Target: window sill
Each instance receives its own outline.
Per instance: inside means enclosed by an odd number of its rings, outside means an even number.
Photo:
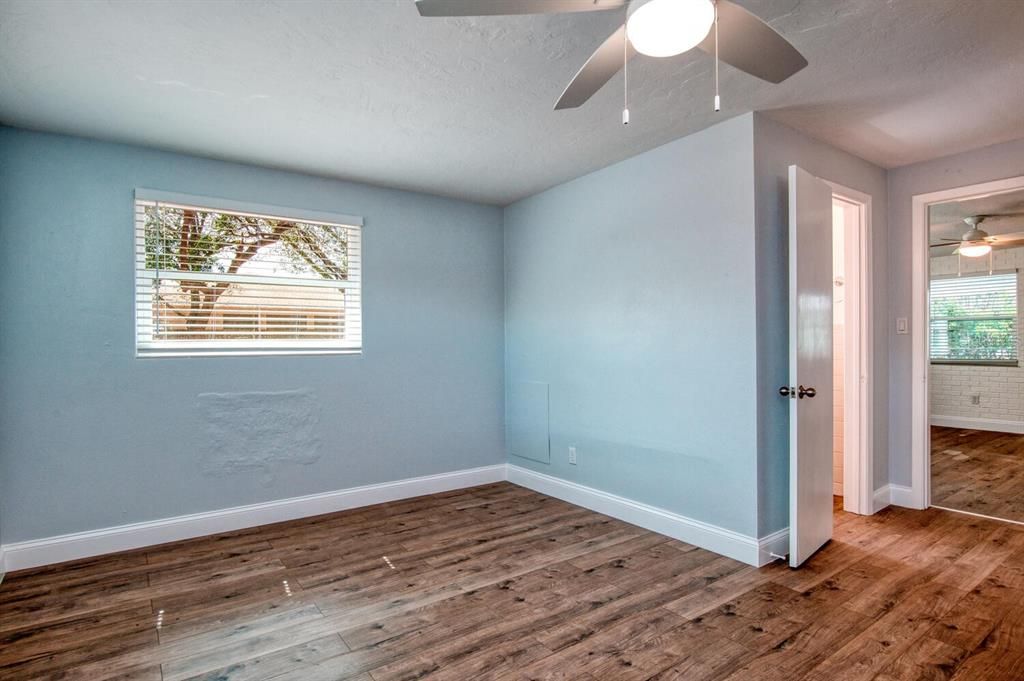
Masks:
[[[941,366],[979,366],[1019,368],[1020,364],[1018,360],[1010,360],[1002,361],[994,360],[990,361],[978,360],[930,360],[930,365]]]
[[[360,355],[363,349],[317,349],[303,350],[299,349],[259,350],[197,350],[190,351],[148,351],[136,353],[136,359],[164,358],[231,357],[300,356]]]

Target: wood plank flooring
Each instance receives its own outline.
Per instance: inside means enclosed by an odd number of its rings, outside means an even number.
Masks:
[[[1024,522],[1024,435],[940,427],[931,427],[932,504],[1020,522]]]
[[[403,679],[527,681],[536,679],[697,681],[950,679],[964,681],[1024,679],[1024,528],[948,512],[889,509],[869,518],[837,512],[835,539],[798,571],[776,564],[759,570],[507,483],[502,483],[12,574],[0,586],[0,679],[167,681],[390,681]]]

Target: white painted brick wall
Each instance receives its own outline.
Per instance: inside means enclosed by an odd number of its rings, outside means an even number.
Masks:
[[[930,375],[930,389],[931,411],[932,415],[988,419],[1024,423],[1024,367],[932,365]],[[993,270],[1024,270],[1024,248],[995,250]],[[931,274],[957,274],[957,256],[945,256],[931,259]],[[988,272],[988,257],[975,259],[963,258],[961,262],[962,272]],[[1018,276],[1018,306],[1024,301],[1024,277]],[[1024,335],[1024,318],[1018,313],[1018,343]],[[980,405],[971,405],[971,395],[980,395]]]

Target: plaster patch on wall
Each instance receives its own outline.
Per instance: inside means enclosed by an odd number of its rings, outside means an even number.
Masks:
[[[320,404],[310,389],[276,392],[204,393],[197,395],[197,409],[205,430],[205,450],[201,452],[201,470],[207,476],[225,476],[254,471],[262,473],[262,483],[269,486],[281,465],[311,465],[321,458],[320,441],[317,435],[320,416]]]

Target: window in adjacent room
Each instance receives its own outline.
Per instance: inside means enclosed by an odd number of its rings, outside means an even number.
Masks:
[[[932,279],[930,283],[930,349],[932,363],[997,364],[1018,365],[1018,273],[1014,271],[991,274]]]
[[[356,218],[322,219],[320,214],[245,206],[213,200],[158,200],[157,194],[138,190],[135,205],[135,242],[136,274],[135,297],[136,345],[138,356],[249,354],[304,354],[360,351],[361,345],[360,219]]]

